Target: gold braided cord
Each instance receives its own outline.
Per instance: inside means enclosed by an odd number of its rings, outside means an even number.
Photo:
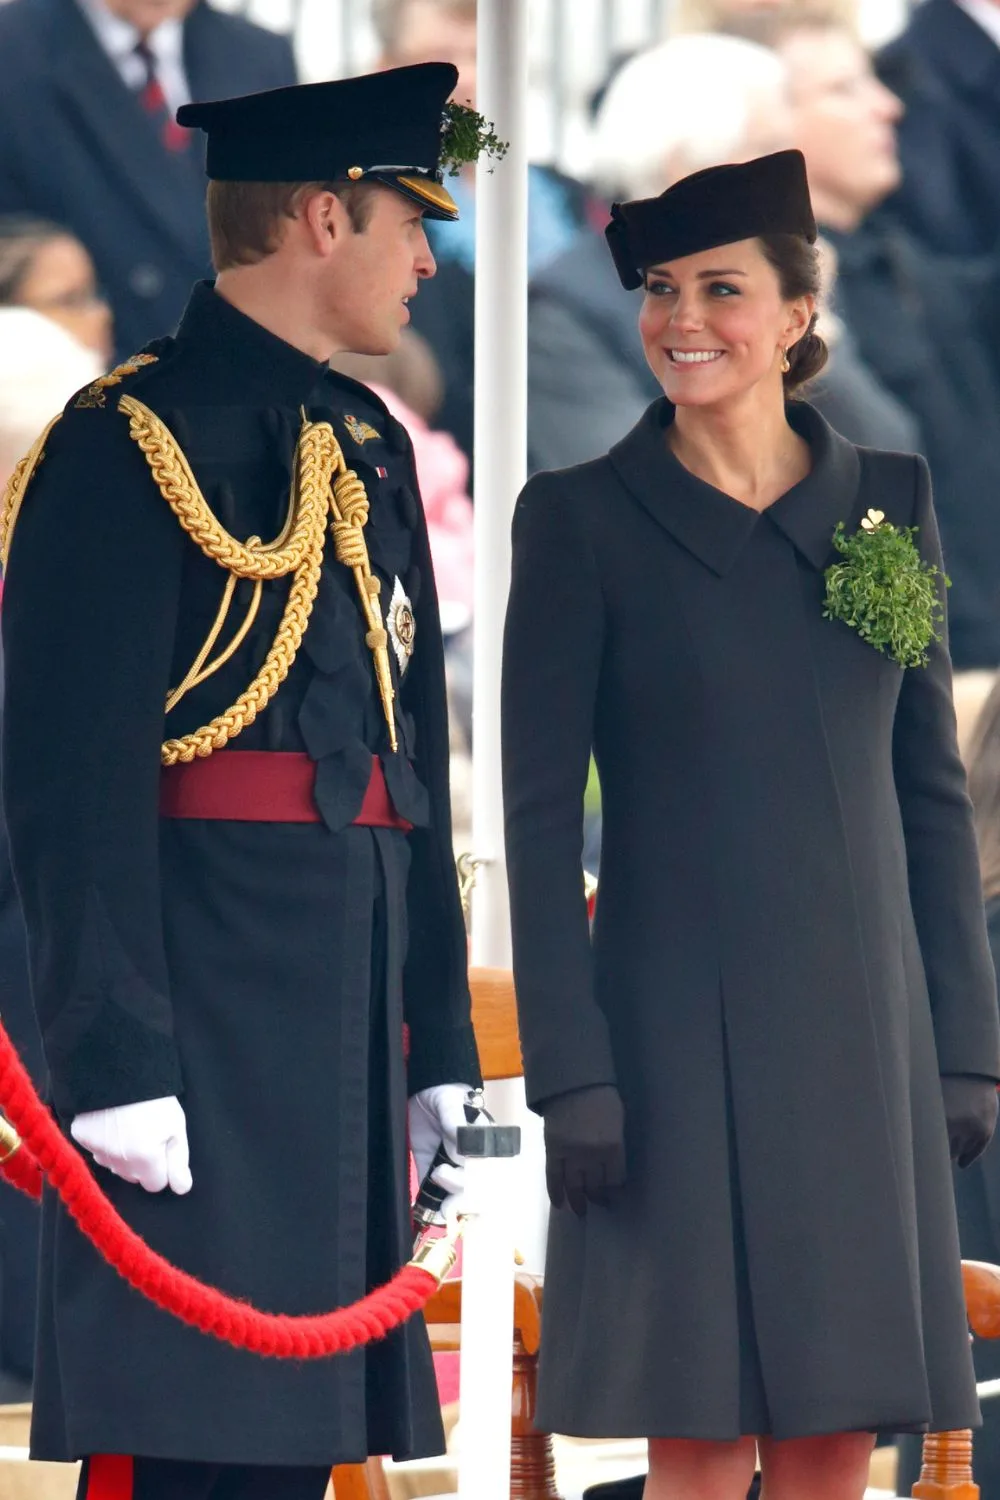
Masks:
[[[287,524],[280,535],[268,544],[254,540],[242,543],[225,529],[208,506],[188,462],[175,437],[153,411],[131,396],[122,396],[117,408],[130,417],[130,435],[143,452],[161,494],[170,506],[186,533],[205,555],[232,574],[252,579],[278,579],[297,569],[313,544],[318,511],[321,520],[325,518],[328,502],[326,493],[301,491],[290,529]]]
[[[388,636],[384,626],[379,599],[381,583],[372,573],[363,531],[369,512],[369,501],[363,485],[354,470],[348,469],[339,445],[328,423],[327,427],[335,450],[335,461],[339,472],[333,484],[330,503],[334,518],[331,526],[337,559],[353,571],[367,625],[366,642],[373,656],[377,684],[389,733],[391,749],[395,753],[398,748],[393,704],[394,696],[388,652]]]
[[[215,674],[229,661],[245,640],[257,616],[262,596],[263,582],[258,579],[254,584],[251,598],[244,619],[226,647],[207,665],[198,670],[193,677],[189,672],[184,693],[198,686]],[[199,653],[202,661],[207,653]],[[228,603],[225,610],[228,614]],[[176,698],[175,703],[181,699]]]
[[[50,434],[61,417],[61,411],[48,423],[26,454],[16,465],[5,487],[0,504],[0,563],[6,569],[11,539],[21,506],[35,471],[43,456],[44,448]]]
[[[278,631],[261,668],[251,684],[229,709],[192,733],[165,741],[161,749],[161,763],[167,766],[206,757],[236,737],[265,708],[287,676],[301,644],[317,594],[322,567],[327,512],[335,455],[340,452],[328,424],[304,424],[298,443],[293,503],[297,511],[292,530],[293,539],[300,534],[302,512],[310,518],[304,554],[295,571]],[[174,510],[187,530],[180,512]]]
[[[231,707],[194,732],[167,740],[161,747],[161,763],[167,766],[206,757],[231,741],[267,706],[288,674],[305,634],[319,587],[328,517],[338,560],[353,571],[367,627],[365,640],[373,656],[376,677],[393,751],[397,746],[388,642],[379,599],[381,583],[372,573],[364,533],[370,505],[362,482],[346,463],[331,424],[303,422],[296,451],[292,499],[282,532],[269,544],[253,536],[244,543],[230,535],[211,511],[175,437],[153,411],[131,396],[123,396],[117,406],[129,419],[129,434],[142,451],[158,488],[184,530],[202,552],[230,575],[211,631],[182,682],[168,695],[166,712],[228,661],[247,635],[259,610],[263,581],[293,575],[279,627],[259,673]],[[6,566],[13,526],[58,414],[49,424],[16,467],[0,500],[0,560]],[[224,626],[233,600],[236,578],[249,578],[255,586],[245,619],[227,646],[206,666]]]

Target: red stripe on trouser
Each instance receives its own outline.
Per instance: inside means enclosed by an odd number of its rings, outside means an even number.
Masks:
[[[125,1455],[94,1454],[88,1458],[88,1483],[84,1500],[133,1500],[133,1457]]]

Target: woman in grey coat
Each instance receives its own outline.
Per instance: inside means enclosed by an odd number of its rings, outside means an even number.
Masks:
[[[824,362],[815,324],[815,229],[799,152],[698,172],[656,199],[616,206],[607,235],[623,283],[647,289],[639,322],[647,357],[666,394],[607,456],[573,469],[534,476],[517,503],[504,676],[505,789],[515,964],[529,1102],[544,1116],[551,1214],[539,1424],[579,1436],[649,1436],[649,1500],[731,1500],[746,1494],[758,1442],[767,1500],[855,1500],[863,1494],[874,1430],[966,1427],[979,1421],[962,1299],[949,1157],[968,1162],[986,1145],[995,1123],[1000,1037],[968,799],[956,748],[937,536],[924,462],[852,446],[791,393]],[[600,770],[604,816],[602,880],[591,937],[580,878],[582,795],[592,750]]]

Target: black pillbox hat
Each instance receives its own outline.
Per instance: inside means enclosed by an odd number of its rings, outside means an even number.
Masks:
[[[225,181],[290,182],[381,181],[419,202],[430,218],[457,219],[458,207],[442,184],[439,166],[444,108],[457,83],[458,73],[452,64],[434,62],[333,81],[286,87],[234,98],[185,104],[176,112],[179,125],[203,130],[207,136],[206,171],[210,179]]]
[[[605,234],[622,284],[628,289],[640,287],[646,268],[723,245],[770,234],[785,233],[804,237],[810,244],[816,241],[817,228],[810,200],[804,158],[798,150],[786,150],[739,164],[728,164],[705,169],[680,180],[656,198],[614,204]]]

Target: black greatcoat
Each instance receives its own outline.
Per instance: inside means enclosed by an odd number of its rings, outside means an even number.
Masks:
[[[813,471],[761,515],[694,477],[669,454],[664,433],[673,409],[661,399],[604,459],[530,480],[517,505],[504,678],[505,791],[516,975],[529,1102],[590,1085],[617,1083],[625,1101],[628,1185],[611,1208],[551,1215],[539,1425],[571,1434],[726,1438],[765,1430],[780,1438],[852,1429],[969,1426],[978,1420],[966,1330],[939,1071],[1000,1076],[997,1009],[964,776],[956,749],[947,647],[934,645],[928,668],[903,671],[842,623],[823,619],[824,577],[838,520],[853,532],[870,506],[898,525],[917,524],[924,555],[940,558],[924,461],[852,447],[804,403],[788,413],[813,450]],[[604,819],[601,884],[591,943],[580,879],[581,802],[592,745],[601,777]]]
[[[187,1115],[194,1187],[189,1196],[150,1195],[96,1168],[99,1183],[149,1244],[195,1275],[266,1310],[302,1314],[351,1303],[408,1259],[405,1094],[445,1080],[479,1080],[469,1016],[464,933],[451,854],[443,661],[428,547],[408,437],[373,395],[276,339],[201,285],[175,338],[149,346],[158,362],[107,391],[103,410],[68,406],[23,504],[9,559],[3,614],[7,677],[3,780],[14,865],[27,923],[34,993],[57,1112],[65,1123],[77,1112],[179,1092]],[[103,1451],[225,1463],[291,1465],[360,1460],[368,1453],[430,1454],[443,1446],[427,1337],[420,1318],[368,1352],[302,1364],[261,1359],[202,1336],[155,1309],[105,1267],[51,1197],[45,1202],[33,1454],[50,1460]],[[192,663],[217,611],[225,576],[184,534],[157,488],[116,404],[123,388],[154,409],[175,433],[213,510],[236,536],[277,536],[285,519],[300,409],[329,421],[372,498],[367,544],[387,600],[396,577],[416,596],[417,644],[400,692],[401,753],[390,754],[353,578],[327,551],[314,613],[289,678],[233,749],[306,751],[317,764],[317,825],[159,819],[158,787],[165,695]],[[275,634],[289,580],[265,583],[259,619],[235,657],[167,717],[169,734],[191,731],[234,702],[255,674]],[[398,810],[417,826],[413,834],[354,826],[375,751]],[[253,586],[241,582],[229,637]],[[378,434],[354,440],[348,414]],[[402,1050],[404,1017],[411,1035],[408,1075]]]

